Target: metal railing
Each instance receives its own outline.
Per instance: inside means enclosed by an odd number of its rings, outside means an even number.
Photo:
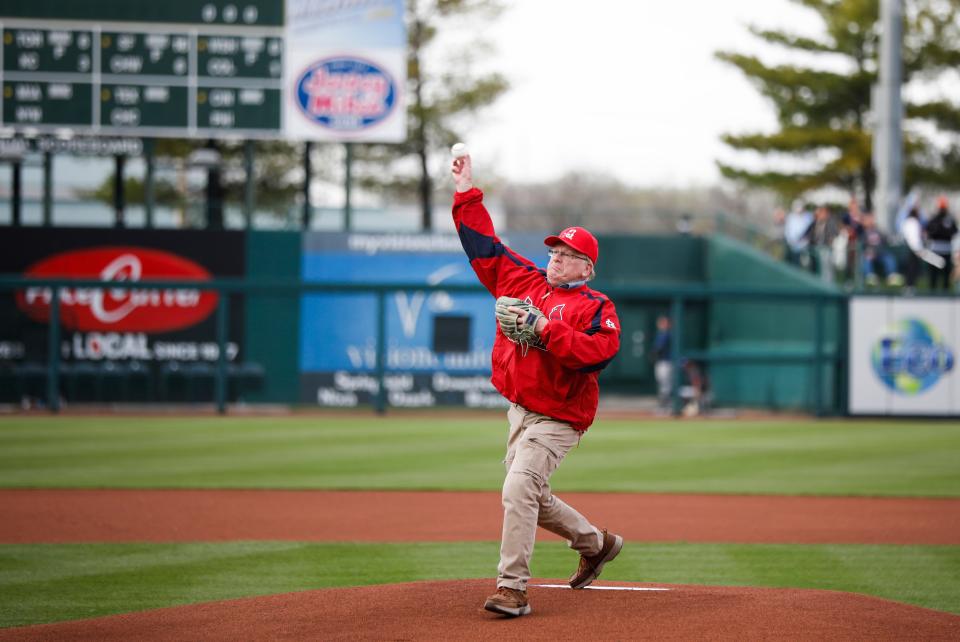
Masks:
[[[673,411],[679,413],[681,364],[685,358],[708,363],[761,363],[774,361],[779,364],[808,364],[812,366],[813,411],[817,416],[824,413],[822,367],[829,363],[841,366],[846,363],[846,305],[841,305],[840,339],[830,353],[825,348],[825,310],[828,305],[846,301],[846,294],[831,292],[798,292],[759,287],[690,285],[684,286],[604,286],[603,292],[619,305],[638,302],[669,301],[672,319]],[[31,287],[50,288],[50,313],[49,320],[46,393],[49,410],[57,413],[60,408],[60,369],[61,318],[60,303],[65,288],[124,289],[187,289],[219,293],[215,316],[216,339],[218,350],[215,372],[214,401],[218,413],[225,413],[227,400],[227,330],[229,323],[228,294],[307,295],[313,293],[368,293],[376,296],[376,347],[375,374],[378,384],[374,405],[378,413],[385,413],[387,405],[384,382],[386,372],[387,294],[399,291],[435,291],[477,293],[487,292],[478,284],[370,283],[337,283],[288,280],[213,279],[208,281],[182,280],[103,281],[98,279],[36,278],[15,276],[0,276],[0,291],[14,291]],[[814,305],[813,349],[808,352],[782,353],[721,352],[688,350],[682,344],[685,306],[691,302],[744,300],[751,303],[767,301],[787,301]],[[838,381],[840,398],[845,390],[844,381]]]

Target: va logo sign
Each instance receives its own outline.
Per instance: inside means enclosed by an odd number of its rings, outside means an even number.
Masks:
[[[362,59],[347,57],[335,57],[317,61],[305,69],[297,79],[295,84],[296,102],[301,112],[311,121],[326,128],[340,132],[353,132],[371,127],[385,119],[393,110],[397,101],[397,89],[395,81],[386,71],[373,63]]]
[[[874,346],[871,352],[871,361],[874,372],[885,385],[895,392],[906,395],[916,395],[930,388],[945,374],[953,369],[955,358],[952,350],[940,337],[932,326],[919,319],[907,319],[889,328]]]

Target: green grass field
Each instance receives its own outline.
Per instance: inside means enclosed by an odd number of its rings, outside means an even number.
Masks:
[[[0,488],[279,488],[491,490],[500,488],[506,425],[501,416],[467,414],[463,420],[398,416],[380,420],[367,414],[350,417],[214,418],[33,417],[0,419]],[[591,429],[553,478],[557,487],[569,491],[916,496],[939,497],[960,496],[960,423],[872,421],[652,421],[605,420]]]
[[[0,488],[267,488],[496,490],[501,482],[505,423],[501,416],[466,412],[462,420],[396,414],[386,419],[360,415],[239,418],[9,417],[0,419]],[[557,491],[671,492],[960,497],[960,423],[925,421],[604,421],[593,428],[552,479]],[[326,587],[436,579],[493,577],[498,543],[353,544],[237,542],[233,543],[139,544],[0,545],[0,626],[56,621],[217,599]],[[603,575],[606,580],[815,588],[860,592],[960,614],[960,546],[920,546],[693,544],[673,543],[631,543]],[[566,577],[575,563],[575,555],[559,543],[539,543],[533,559],[534,573],[542,577]]]

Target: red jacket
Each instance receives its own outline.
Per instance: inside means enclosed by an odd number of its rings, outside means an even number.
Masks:
[[[583,285],[566,288],[549,286],[545,271],[505,246],[497,236],[488,212],[482,203],[483,193],[474,187],[470,191],[454,194],[453,217],[461,242],[473,268],[482,283],[494,297],[507,296],[528,300],[545,314],[549,320],[541,335],[539,344],[526,349],[508,340],[497,328],[492,357],[492,383],[503,396],[525,408],[569,424],[578,431],[585,431],[593,422],[597,409],[599,392],[598,374],[618,352],[620,340],[620,325],[613,303],[603,295]]]

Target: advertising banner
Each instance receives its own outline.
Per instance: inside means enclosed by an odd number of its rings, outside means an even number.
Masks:
[[[406,138],[406,35],[403,0],[371,0],[364,2],[317,2],[313,0],[286,0],[286,54],[284,65],[284,120],[286,136],[293,138],[322,141],[401,142]]]
[[[849,328],[850,371],[849,392],[849,409],[851,414],[886,415],[923,415],[946,416],[960,414],[960,378],[956,373],[956,359],[960,343],[960,302],[952,299],[913,297],[852,297],[850,301]]]
[[[244,233],[232,232],[47,228],[10,228],[0,235],[0,273],[45,278],[68,277],[103,280],[106,284],[164,278],[198,282],[196,288],[109,288],[65,287],[60,290],[62,338],[60,357],[66,362],[110,362],[133,361],[156,364],[164,362],[215,362],[218,358],[215,328],[215,313],[220,295],[202,288],[203,282],[218,277],[242,277],[244,273]],[[0,360],[12,363],[47,362],[47,336],[52,290],[47,287],[28,287],[18,291],[0,291]],[[234,296],[229,303],[230,323],[228,330],[227,359],[239,360],[243,334],[242,300]]]
[[[494,298],[480,286],[455,234],[407,234],[310,233],[304,236],[303,280],[342,283],[423,283],[427,285],[459,284],[478,285],[477,293],[436,290],[401,290],[386,294],[385,395],[390,406],[428,406],[450,404],[484,407],[506,405],[489,382],[495,326]],[[301,303],[301,401],[323,405],[350,406],[369,403],[377,391],[376,369],[377,349],[377,296],[371,292],[310,294]],[[547,256],[542,235],[523,234],[504,239],[515,251],[545,265]]]

